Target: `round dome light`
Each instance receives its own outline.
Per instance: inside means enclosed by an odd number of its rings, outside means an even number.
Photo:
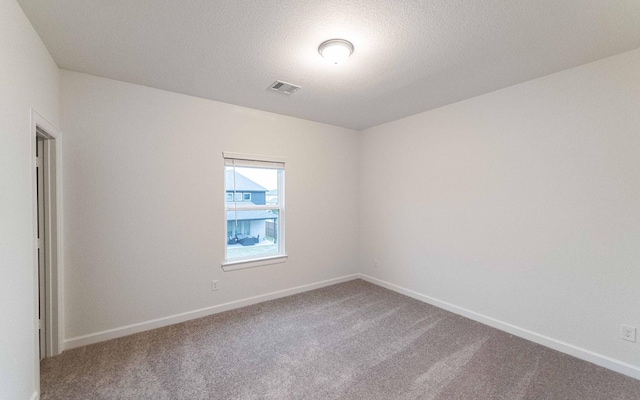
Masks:
[[[353,45],[349,42],[345,40],[341,39],[332,39],[324,42],[319,46],[318,50],[322,57],[334,64],[339,64],[347,60],[349,56],[353,53],[354,49]]]

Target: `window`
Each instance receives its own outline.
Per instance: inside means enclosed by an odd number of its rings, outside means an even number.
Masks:
[[[225,190],[226,238],[224,270],[250,267],[284,261],[286,257],[284,246],[284,181],[285,173],[284,162],[278,159],[224,152]]]

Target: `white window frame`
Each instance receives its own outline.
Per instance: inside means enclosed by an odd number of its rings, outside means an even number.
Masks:
[[[285,165],[284,159],[277,157],[253,155],[241,153],[229,152],[223,152],[223,171],[225,175],[225,192],[226,190],[226,167],[233,164],[237,167],[259,167],[266,168],[281,169],[283,172],[278,174],[278,204],[274,205],[269,204],[261,205],[249,204],[251,205],[243,204],[242,210],[278,210],[277,224],[279,252],[272,255],[228,260],[227,249],[227,212],[237,210],[237,203],[243,202],[243,195],[239,201],[225,202],[224,217],[224,260],[222,263],[222,268],[225,272],[240,269],[250,268],[273,264],[282,263],[286,261],[288,257],[285,251]]]
[[[246,193],[242,193],[242,201],[245,202],[251,202],[252,200],[251,193],[249,192],[244,192]],[[244,198],[247,197],[248,195],[248,198]],[[266,198],[266,195],[265,196]]]

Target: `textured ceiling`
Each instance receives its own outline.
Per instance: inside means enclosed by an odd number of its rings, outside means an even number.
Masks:
[[[18,0],[58,65],[66,69],[355,129],[362,129],[640,47],[640,0],[440,0],[420,1],[380,0],[329,0],[313,1],[291,0],[134,0]],[[345,38],[354,44],[355,52],[344,65],[330,65],[317,54],[318,45],[329,38]],[[300,91],[289,97],[265,89],[277,79],[303,86]]]

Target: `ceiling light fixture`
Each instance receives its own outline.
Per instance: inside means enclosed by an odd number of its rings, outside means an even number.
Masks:
[[[322,56],[324,58],[333,64],[339,64],[347,60],[349,56],[353,53],[354,49],[353,45],[349,41],[341,39],[332,39],[324,42],[319,46],[318,51]]]

